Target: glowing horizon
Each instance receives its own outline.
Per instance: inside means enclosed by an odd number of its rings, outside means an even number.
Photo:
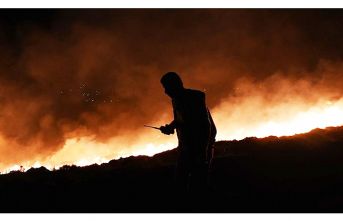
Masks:
[[[43,166],[50,170],[57,169],[65,165],[88,166],[86,165],[107,163],[111,160],[132,156],[144,155],[149,156],[168,150],[175,148],[177,145],[177,140],[176,136],[166,136],[154,130],[146,129],[136,136],[136,142],[122,138],[114,138],[105,143],[98,142],[92,137],[80,137],[67,139],[62,149],[57,152],[43,161],[29,161],[15,164],[6,168],[2,169],[2,174],[15,170],[19,170],[21,165],[26,170]],[[239,123],[231,120],[231,124],[227,124],[228,120],[224,119],[235,119],[233,109],[230,116],[221,108],[226,107],[225,103],[213,109],[213,118],[215,119],[218,131],[217,137],[216,141],[223,140],[229,141],[232,140],[241,140],[247,137],[254,137],[261,138],[271,136],[278,136],[276,137],[289,136],[305,133],[317,128],[335,127],[343,125],[343,98],[335,101],[321,101],[312,107],[307,107],[304,111],[300,111],[291,116],[287,116],[290,112],[284,112],[281,118],[277,118],[252,124],[241,125],[241,127],[235,130],[235,126],[231,126]],[[119,144],[124,148],[116,152],[112,152],[114,146]],[[276,111],[279,108],[284,109],[280,103],[279,107],[275,107]],[[305,108],[300,105],[298,108]]]

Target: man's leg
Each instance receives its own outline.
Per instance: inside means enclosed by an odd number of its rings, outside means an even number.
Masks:
[[[189,190],[189,182],[190,168],[189,163],[186,158],[186,156],[184,156],[180,155],[178,159],[177,164],[175,170],[175,179],[176,191],[181,194],[187,194],[187,193]]]
[[[199,162],[195,164],[192,167],[190,178],[190,186],[191,192],[196,194],[203,193],[205,192],[203,191],[207,191],[208,170],[208,165],[205,163],[207,162]]]

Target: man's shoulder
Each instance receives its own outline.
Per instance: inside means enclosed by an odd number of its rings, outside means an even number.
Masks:
[[[205,95],[205,93],[199,90],[191,89],[185,89],[186,94],[191,96],[195,96],[204,97]]]
[[[187,96],[190,99],[197,99],[201,100],[205,99],[205,93],[201,91],[193,89],[185,89],[186,98]]]

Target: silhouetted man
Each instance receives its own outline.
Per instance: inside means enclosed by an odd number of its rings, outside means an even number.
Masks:
[[[188,89],[184,88],[181,78],[174,72],[168,72],[161,78],[161,82],[165,90],[165,92],[172,100],[174,119],[171,123],[161,127],[161,132],[168,135],[173,134],[175,129],[177,130],[178,144],[178,157],[176,169],[176,181],[179,189],[185,191],[189,190],[193,192],[206,188],[208,170],[213,156],[213,145],[215,141],[216,132],[216,128],[205,102],[205,93],[197,90]]]

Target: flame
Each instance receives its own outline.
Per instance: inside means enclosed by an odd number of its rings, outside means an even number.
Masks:
[[[322,129],[331,126],[343,126],[343,99],[340,99],[334,102],[325,100],[320,101],[313,106],[308,106],[304,103],[301,103],[289,105],[280,104],[268,110],[259,110],[263,106],[257,105],[256,111],[233,110],[230,112],[223,112],[223,107],[216,108],[214,114],[216,119],[219,124],[217,140],[240,140],[249,137],[255,137],[260,138],[270,136],[288,136],[308,132],[316,128],[320,128]],[[261,115],[267,115],[269,119],[263,120],[258,120],[264,117]],[[228,104],[223,104],[224,106]],[[247,119],[243,121],[242,119]]]
[[[70,165],[83,166],[106,163],[113,159],[117,159],[124,157],[143,155],[152,156],[157,153],[172,149],[177,146],[175,138],[174,136],[166,137],[160,135],[158,131],[146,131],[146,133],[142,133],[142,135],[136,138],[136,142],[132,142],[132,140],[125,137],[121,138],[114,138],[105,143],[97,142],[94,136],[73,138],[67,139],[62,149],[57,152],[53,155],[41,162],[34,162],[28,161],[21,164],[26,170],[31,167],[36,168],[43,166],[50,170],[58,169],[64,165]],[[14,165],[4,169],[2,173],[7,173],[11,171],[18,171],[21,167],[18,165]],[[117,149],[118,146],[123,148]],[[149,143],[144,141],[149,140]]]
[[[225,102],[213,109],[212,114],[218,128],[217,140],[238,140],[253,136],[260,138],[272,135],[277,136],[287,136],[307,132],[316,128],[324,128],[330,126],[339,126],[343,125],[343,98],[334,101],[326,99],[322,99],[312,105],[307,104],[303,102],[286,103],[282,102],[271,107],[266,108],[263,101],[255,101],[250,98],[246,102],[242,101],[240,106],[232,106],[229,100]],[[31,167],[37,167],[44,166],[50,170],[59,168],[64,165],[70,165],[85,166],[93,164],[101,164],[113,159],[130,156],[145,155],[151,156],[157,153],[177,147],[177,139],[175,135],[169,136],[162,135],[159,131],[147,128],[143,128],[135,137],[130,136],[116,137],[111,139],[105,143],[100,142],[93,136],[75,137],[67,139],[62,149],[51,156],[41,161],[29,161],[18,164],[2,169],[3,173],[7,173],[14,170],[22,170],[20,164],[26,170]],[[154,125],[161,125],[162,120],[154,122]],[[165,114],[162,121],[165,122],[166,116]]]

